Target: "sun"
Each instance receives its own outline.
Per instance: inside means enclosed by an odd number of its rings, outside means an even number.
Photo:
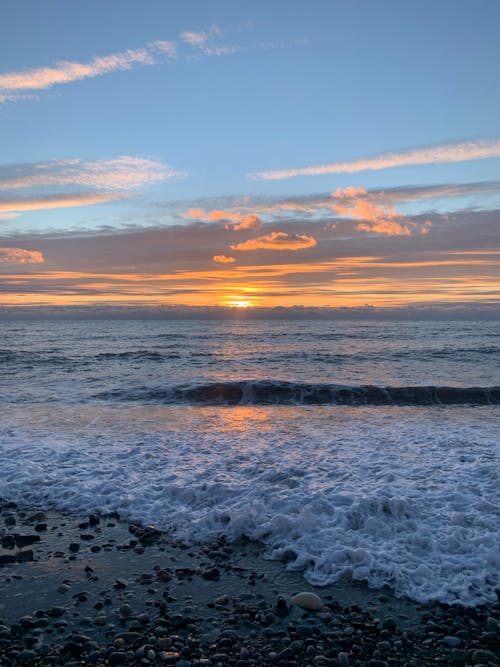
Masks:
[[[229,305],[233,307],[240,308],[248,308],[252,306],[253,305],[251,301],[245,300],[239,300],[235,301],[231,301]]]
[[[248,299],[240,298],[234,297],[236,298],[229,298],[225,300],[224,305],[231,308],[245,309],[253,307],[255,305],[253,301]]]

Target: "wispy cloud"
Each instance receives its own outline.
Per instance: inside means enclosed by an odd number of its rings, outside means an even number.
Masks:
[[[125,188],[137,188],[151,183],[158,182],[183,175],[183,173],[172,168],[167,164],[156,159],[124,155],[114,159],[88,162],[78,159],[46,162],[27,165],[16,165],[4,166],[0,172],[0,190],[12,190],[41,187],[54,187],[72,185],[110,190],[121,190]]]
[[[30,250],[14,247],[0,247],[0,263],[5,264],[41,264],[45,262],[45,259],[42,252],[34,250]]]
[[[58,208],[96,205],[130,197],[130,190],[136,190],[144,186],[184,175],[165,163],[156,159],[131,156],[121,156],[115,159],[86,162],[78,159],[16,165],[5,165],[0,167],[0,192],[5,193],[0,199],[0,214],[4,220],[6,216],[12,217],[17,212]],[[19,191],[28,192],[26,196],[18,197]]]
[[[500,157],[500,140],[481,140],[454,144],[450,144],[424,148],[420,148],[398,153],[390,153],[348,162],[339,162],[323,165],[258,172],[249,175],[251,179],[264,180],[281,180],[301,176],[310,176],[337,173],[355,173],[368,170],[379,170],[403,166],[459,162]]]
[[[161,61],[172,61],[180,57],[178,40],[155,40],[142,47],[96,57],[86,62],[58,60],[54,65],[40,67],[19,71],[11,71],[0,75],[0,103],[25,99],[37,92],[49,89],[56,85],[66,84],[85,79],[93,78],[120,71],[130,70],[139,66],[154,65]],[[182,54],[185,59],[192,59],[194,48],[197,57],[229,54],[239,50],[239,46],[218,44],[213,41],[223,32],[218,26],[212,26],[206,31],[185,31],[179,35],[180,44],[190,47],[187,53]]]
[[[62,61],[51,67],[41,67],[19,72],[11,72],[0,75],[0,101],[7,100],[17,93],[22,93],[28,91],[38,91],[47,89],[57,84],[65,84],[87,78],[91,78],[122,70],[129,70],[138,65],[151,65],[156,62],[151,47],[131,50],[95,58],[87,63]]]
[[[285,250],[296,250],[314,247],[317,245],[317,241],[312,236],[300,234],[294,234],[274,231],[266,235],[237,244],[231,246],[231,250],[244,251],[248,251],[258,249]]]
[[[16,212],[77,207],[88,206],[107,203],[124,197],[123,193],[109,193],[97,193],[67,194],[43,197],[29,197],[14,199],[0,199],[0,212]]]

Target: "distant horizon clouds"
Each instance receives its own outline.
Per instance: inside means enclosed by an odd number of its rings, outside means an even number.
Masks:
[[[253,180],[281,180],[304,176],[311,176],[338,173],[354,173],[372,170],[381,170],[395,167],[431,164],[460,162],[500,157],[500,140],[478,140],[454,144],[445,144],[432,147],[418,148],[401,152],[392,152],[373,157],[346,162],[339,162],[322,165],[249,173],[248,177]]]

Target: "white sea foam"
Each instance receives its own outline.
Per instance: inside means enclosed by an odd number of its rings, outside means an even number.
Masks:
[[[500,527],[498,407],[454,408],[280,407],[192,408],[188,407],[60,406],[56,412],[45,405],[10,406],[4,411],[0,433],[0,497],[45,506],[51,504],[73,511],[117,511],[133,520],[156,524],[188,540],[204,540],[222,532],[232,539],[244,534],[267,543],[269,557],[284,559],[290,568],[302,569],[310,583],[322,585],[341,579],[365,580],[374,588],[387,584],[399,595],[422,601],[433,600],[470,605],[496,600],[495,590],[500,587]]]

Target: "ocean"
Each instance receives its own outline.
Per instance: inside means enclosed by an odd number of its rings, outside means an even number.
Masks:
[[[396,594],[421,602],[434,600],[471,606],[496,600],[500,582],[500,322],[447,321],[361,322],[304,320],[256,321],[236,318],[232,321],[119,321],[3,322],[0,349],[0,497],[18,502],[73,511],[117,512],[128,519],[156,525],[178,539],[202,542],[222,534],[233,540],[243,536],[265,543],[267,558],[283,560],[283,567],[300,570],[309,583],[320,586],[339,581],[363,581],[375,588],[389,586]]]

